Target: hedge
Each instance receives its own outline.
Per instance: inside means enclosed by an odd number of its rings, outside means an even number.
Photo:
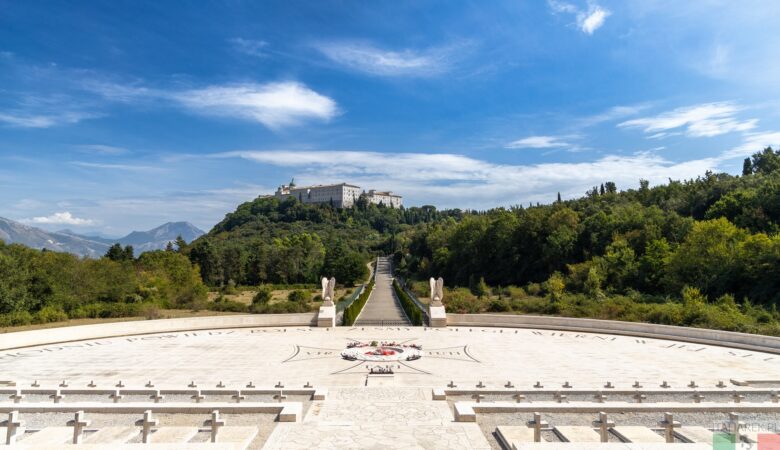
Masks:
[[[423,317],[422,312],[416,304],[401,287],[397,280],[393,280],[393,286],[396,294],[407,316],[413,324],[411,325],[419,326],[423,325]]]
[[[367,301],[374,286],[374,280],[372,279],[366,286],[366,287],[356,300],[351,303],[344,311],[343,318],[343,325],[348,326],[353,325],[363,307]]]

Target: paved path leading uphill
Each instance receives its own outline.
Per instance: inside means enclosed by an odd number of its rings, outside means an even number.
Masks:
[[[377,262],[375,286],[367,302],[355,323],[356,326],[375,325],[409,325],[410,323],[401,307],[399,302],[396,296],[392,285],[393,281],[392,266],[390,258],[378,258]]]

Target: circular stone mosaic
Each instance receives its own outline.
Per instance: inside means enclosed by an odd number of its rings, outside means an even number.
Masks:
[[[399,361],[412,361],[422,358],[422,346],[414,344],[401,344],[394,342],[381,342],[373,341],[368,343],[356,342],[351,343],[341,353],[342,358],[351,361],[369,361],[376,362]]]

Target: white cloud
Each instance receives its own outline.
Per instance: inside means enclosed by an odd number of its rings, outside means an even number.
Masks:
[[[260,40],[255,40],[240,38],[235,38],[228,40],[238,52],[257,57],[265,57],[269,55],[265,51],[268,46],[268,42]]]
[[[569,197],[582,195],[586,190],[605,181],[615,181],[619,188],[636,187],[641,177],[653,183],[665,183],[669,178],[680,179],[692,178],[709,170],[715,170],[718,160],[704,159],[675,163],[649,153],[626,156],[607,156],[594,161],[575,163],[551,163],[531,165],[499,164],[455,154],[399,153],[395,154],[355,151],[240,151],[211,155],[222,158],[237,157],[263,164],[296,169],[295,177],[299,184],[350,181],[364,187],[391,189],[405,196],[407,204],[433,203],[443,207],[480,208],[529,202],[550,202],[559,191]]]
[[[576,24],[579,29],[586,34],[591,35],[604,24],[605,20],[611,15],[610,11],[598,5],[594,2],[589,1],[587,10],[581,8],[573,4],[557,0],[548,0],[548,4],[552,11],[557,14],[562,13],[576,15]]]
[[[274,129],[297,124],[307,119],[329,120],[338,114],[336,102],[330,98],[320,94],[299,83],[293,82],[278,82],[278,83],[213,86],[201,89],[196,89],[173,94],[173,98],[185,107],[200,114],[233,117],[259,122],[270,128]]]
[[[688,137],[710,137],[733,132],[746,131],[753,129],[757,125],[758,119],[740,120],[735,115],[743,109],[735,104],[727,102],[701,104],[679,108],[654,116],[634,119],[620,123],[618,127],[629,128],[642,128],[645,133],[652,134],[651,138],[659,138],[671,135],[668,130],[683,130]]]
[[[48,114],[36,114],[31,112],[19,111],[8,111],[6,112],[0,112],[0,121],[14,127],[25,128],[48,128],[56,126],[77,123],[83,120],[91,118],[99,117],[99,115],[93,113],[79,112],[74,111]]]
[[[162,167],[127,164],[117,164],[97,163],[76,161],[71,163],[72,164],[80,167],[87,168],[115,170],[138,172],[152,172],[162,171],[166,170]]]
[[[611,13],[607,10],[593,4],[587,13],[579,14],[577,20],[579,28],[584,32],[591,35],[599,28],[603,25],[606,19]]]
[[[456,52],[464,50],[459,47],[444,47],[421,50],[406,49],[398,51],[382,49],[367,43],[357,42],[330,42],[314,45],[318,50],[331,60],[350,69],[374,75],[385,76],[434,76],[448,71],[456,58]]]
[[[770,146],[776,149],[780,148],[780,131],[770,131],[772,132],[754,133],[745,133],[743,142],[739,145],[721,154],[719,158],[723,159],[744,158],[762,150],[767,147]]]
[[[554,136],[531,136],[508,143],[505,148],[517,149],[522,148],[540,148],[544,149],[549,148],[561,148],[570,147],[571,144],[562,140],[562,137]]]
[[[104,155],[115,155],[124,154],[128,152],[126,148],[115,146],[99,144],[85,144],[76,146],[81,150],[88,153],[92,153]]]
[[[74,217],[70,212],[67,211],[63,212],[58,212],[48,216],[35,217],[23,221],[28,223],[43,224],[70,225],[76,226],[91,225],[95,223],[93,220]]]

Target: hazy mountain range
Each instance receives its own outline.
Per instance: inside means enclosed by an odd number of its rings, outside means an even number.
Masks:
[[[114,239],[98,236],[81,235],[69,230],[50,232],[0,217],[0,239],[6,243],[18,243],[34,248],[73,253],[80,256],[97,257],[103,256],[111,245],[116,243],[133,246],[136,255],[147,251],[164,249],[168,242],[174,241],[180,235],[188,243],[205,233],[188,222],[170,222],[148,231],[134,231],[126,236]]]

